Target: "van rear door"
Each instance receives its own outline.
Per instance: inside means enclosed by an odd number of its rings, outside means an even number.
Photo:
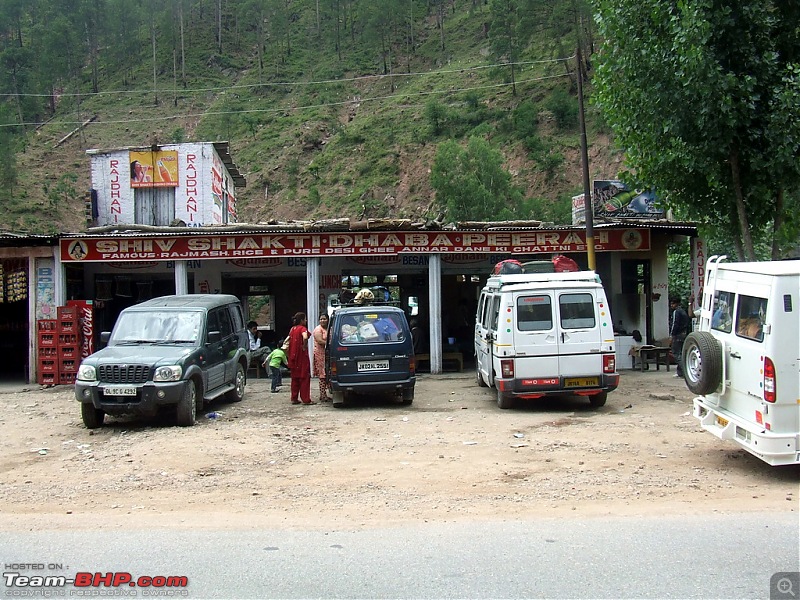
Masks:
[[[561,291],[557,289],[516,293],[514,298],[517,321],[514,331],[516,352],[515,375],[517,379],[565,378],[596,377],[598,386],[602,372],[602,357],[600,353],[602,340],[597,310],[596,291],[592,289]],[[585,382],[581,383],[573,382],[578,386],[593,384]]]
[[[561,375],[566,378],[597,377],[597,385],[601,384],[599,377],[603,371],[601,351],[603,339],[598,314],[597,291],[592,289],[558,292],[559,332],[559,351],[560,355],[559,366]],[[589,381],[571,382],[579,387],[592,385]],[[571,383],[565,379],[565,387]]]

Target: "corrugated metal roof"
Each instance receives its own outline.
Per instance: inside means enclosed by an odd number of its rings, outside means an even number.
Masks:
[[[0,247],[46,246],[57,246],[59,235],[34,234],[10,232],[6,231],[0,231]]]
[[[443,224],[435,221],[422,221],[416,222],[406,219],[371,219],[360,221],[343,219],[317,221],[295,221],[260,223],[255,224],[243,223],[224,225],[213,225],[196,227],[127,225],[96,227],[82,232],[62,233],[61,238],[92,237],[158,237],[169,236],[180,237],[200,235],[292,233],[309,232],[325,233],[346,232],[360,233],[374,231],[434,231],[438,230],[481,231],[584,231],[584,225],[556,225],[552,223],[528,221],[468,222]],[[598,223],[593,226],[597,229],[644,228],[686,235],[697,235],[697,224],[686,222],[649,221],[639,219]]]

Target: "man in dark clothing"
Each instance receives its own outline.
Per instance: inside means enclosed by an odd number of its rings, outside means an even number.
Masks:
[[[680,298],[676,296],[670,297],[671,321],[670,325],[671,349],[677,364],[675,377],[683,377],[682,351],[685,338],[688,332],[689,318],[687,312],[680,306]]]

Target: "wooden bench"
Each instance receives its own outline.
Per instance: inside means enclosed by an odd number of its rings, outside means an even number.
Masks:
[[[670,369],[670,362],[669,355],[672,348],[666,347],[643,347],[639,349],[640,366],[640,370],[644,371],[649,363],[655,362],[656,370],[660,370],[660,365],[663,364],[668,372]]]
[[[463,356],[461,352],[443,352],[442,357],[443,369],[445,363],[451,363],[458,366],[458,370],[459,372],[463,371]],[[421,353],[416,355],[417,368],[419,368],[422,362],[427,362],[430,367],[430,353]]]

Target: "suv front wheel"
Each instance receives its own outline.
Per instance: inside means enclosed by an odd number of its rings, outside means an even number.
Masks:
[[[195,381],[190,379],[185,386],[181,397],[177,405],[176,412],[176,420],[178,425],[184,427],[194,425],[196,420],[196,409],[197,387]]]
[[[88,429],[95,429],[101,427],[103,424],[105,415],[104,410],[96,409],[92,403],[81,403],[81,413],[84,424]]]

